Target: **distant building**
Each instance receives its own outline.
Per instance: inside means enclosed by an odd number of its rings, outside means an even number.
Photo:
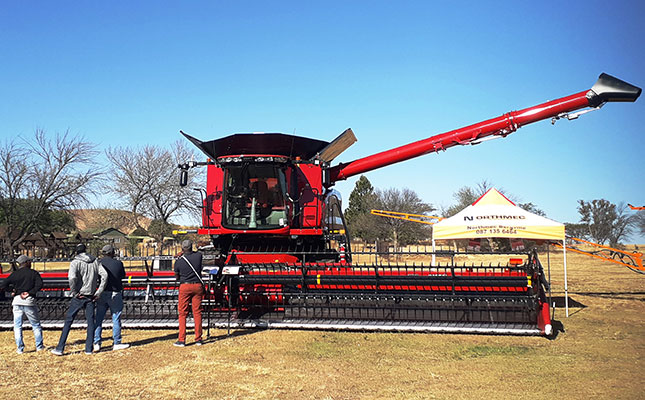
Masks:
[[[127,235],[119,230],[115,228],[109,228],[95,234],[96,238],[105,242],[112,244],[114,248],[118,249],[122,249],[126,246],[127,240]]]

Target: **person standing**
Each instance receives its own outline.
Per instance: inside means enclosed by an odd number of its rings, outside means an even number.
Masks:
[[[63,356],[66,341],[74,319],[80,310],[84,310],[87,323],[87,328],[85,350],[85,354],[92,354],[95,325],[95,302],[105,288],[107,281],[107,272],[100,265],[97,259],[93,256],[86,253],[86,247],[83,243],[76,246],[76,255],[70,266],[68,275],[70,288],[71,301],[66,316],[62,332],[56,348],[51,350],[52,353],[59,356]]]
[[[44,349],[42,328],[41,327],[38,309],[35,298],[37,292],[42,288],[43,284],[42,278],[38,272],[31,269],[31,258],[25,255],[20,255],[16,261],[19,267],[16,271],[12,272],[2,283],[2,290],[11,291],[13,298],[12,302],[14,321],[14,335],[18,354],[22,354],[24,350],[22,327],[24,315],[28,319],[33,331],[36,345],[36,351],[40,351]]]
[[[113,350],[127,349],[131,345],[122,343],[121,326],[121,315],[123,308],[123,298],[122,294],[123,288],[122,281],[125,277],[125,270],[122,262],[118,260],[114,259],[115,254],[115,250],[111,244],[103,246],[102,251],[103,256],[100,261],[101,266],[105,269],[108,277],[105,289],[101,294],[97,301],[96,312],[96,325],[94,335],[94,344],[93,348],[95,352],[101,351],[102,336],[102,324],[108,307],[112,316]]]
[[[179,288],[178,302],[179,328],[178,341],[173,344],[179,347],[185,347],[186,331],[186,321],[189,311],[190,306],[193,314],[195,329],[195,345],[202,345],[202,314],[201,303],[205,293],[203,281],[201,277],[202,267],[202,254],[199,252],[192,252],[193,244],[189,239],[182,242],[182,254],[176,261],[174,266],[175,278],[180,283]]]

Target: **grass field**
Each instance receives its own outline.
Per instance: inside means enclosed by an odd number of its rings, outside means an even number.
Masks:
[[[16,355],[12,331],[0,331],[0,367],[4,371],[0,380],[0,394],[3,398],[84,399],[109,398],[134,399],[355,399],[368,398],[423,399],[547,398],[554,399],[645,399],[644,357],[645,353],[645,330],[642,320],[645,313],[645,277],[618,265],[571,253],[568,257],[570,316],[566,319],[562,308],[557,308],[555,315],[565,329],[553,340],[537,337],[435,334],[414,334],[300,331],[235,331],[229,338],[223,330],[211,331],[212,337],[202,346],[172,347],[177,332],[166,330],[124,330],[124,341],[132,343],[132,348],[116,352],[104,351],[90,356],[83,354],[84,332],[76,330],[70,335],[65,357],[57,357],[48,352],[35,353],[31,330],[25,330],[26,354]],[[561,306],[563,293],[562,257],[560,253],[550,253],[553,292]],[[45,342],[50,349],[58,339],[59,331],[45,331]],[[540,258],[546,266],[546,254]]]

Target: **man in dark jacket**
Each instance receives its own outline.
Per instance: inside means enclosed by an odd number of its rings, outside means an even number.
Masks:
[[[189,310],[189,306],[192,306],[195,330],[195,345],[202,345],[202,325],[201,304],[204,294],[203,282],[201,278],[202,266],[202,253],[192,251],[193,243],[189,240],[182,241],[182,255],[175,263],[174,269],[176,280],[180,282],[178,301],[179,325],[179,330],[178,341],[173,344],[179,347],[185,347],[186,331],[186,321]]]
[[[85,349],[85,354],[92,354],[95,325],[95,301],[100,296],[104,289],[107,282],[107,272],[99,264],[97,259],[93,256],[86,253],[86,247],[83,243],[76,246],[76,255],[74,259],[71,263],[68,275],[70,287],[70,294],[72,298],[70,304],[58,344],[51,352],[56,355],[61,356],[63,353],[68,335],[75,317],[82,308],[85,313],[87,324],[87,329]]]
[[[103,258],[101,258],[100,263],[107,273],[107,283],[104,290],[97,301],[96,320],[96,326],[94,336],[94,352],[100,351],[101,347],[102,324],[107,310],[109,307],[112,316],[113,350],[127,349],[131,345],[122,343],[121,326],[121,315],[123,308],[123,301],[122,292],[123,290],[122,281],[125,277],[125,270],[122,262],[114,258],[115,254],[115,250],[112,245],[107,244],[102,249]]]
[[[36,351],[44,350],[42,329],[40,323],[39,314],[35,299],[36,293],[42,288],[43,284],[42,278],[38,272],[31,269],[31,258],[21,254],[16,261],[19,266],[19,269],[10,274],[2,283],[2,290],[11,291],[13,298],[12,302],[14,321],[14,335],[18,354],[24,353],[24,346],[22,330],[23,319],[25,315],[30,323],[33,329],[36,346]]]

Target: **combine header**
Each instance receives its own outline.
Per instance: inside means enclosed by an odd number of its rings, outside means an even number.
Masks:
[[[640,94],[641,89],[603,73],[591,89],[412,143],[350,162],[331,165],[334,159],[357,140],[350,128],[331,142],[277,133],[237,134],[204,142],[181,132],[209,158],[204,162],[188,162],[181,165],[181,183],[185,185],[189,168],[206,166],[207,182],[202,204],[202,226],[196,233],[210,237],[211,244],[206,250],[212,265],[209,275],[209,295],[205,302],[209,326],[262,327],[536,334],[550,334],[549,308],[545,296],[546,281],[536,253],[519,255],[506,265],[491,266],[457,265],[452,254],[444,254],[445,264],[430,265],[430,254],[416,254],[415,259],[427,262],[361,263],[362,255],[352,251],[342,211],[340,194],[332,188],[336,182],[379,168],[459,145],[477,144],[491,138],[507,136],[526,124],[546,119],[575,119],[584,112],[599,108],[607,102],[634,102]],[[172,281],[162,282],[152,275],[143,278],[138,290],[141,297],[145,283],[172,296]],[[150,311],[174,303],[166,297],[159,303],[148,304]],[[128,322],[128,302],[126,306],[126,327]],[[383,254],[381,260],[392,259]]]

